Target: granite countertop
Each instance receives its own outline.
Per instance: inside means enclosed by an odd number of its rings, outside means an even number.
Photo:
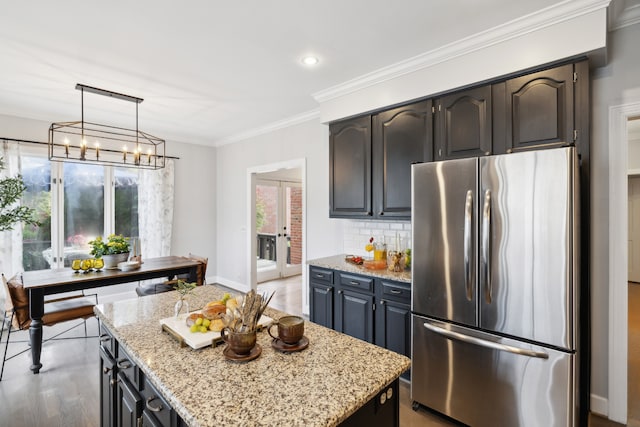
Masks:
[[[255,360],[243,363],[227,361],[223,355],[224,345],[194,350],[189,347],[180,348],[177,341],[161,329],[159,320],[171,316],[176,299],[175,291],[156,295],[99,305],[94,309],[98,317],[130,355],[147,378],[154,384],[188,426],[210,426],[214,425],[235,426],[257,425],[264,426],[334,426],[342,422],[410,367],[410,360],[404,356],[312,323],[305,320],[305,335],[310,341],[309,347],[301,352],[285,354],[271,348],[271,339],[266,330],[258,333],[258,343],[262,348],[262,354]],[[197,288],[190,297],[190,310],[200,309],[208,302],[222,298],[223,290],[211,284]],[[267,307],[265,314],[276,320],[285,313]]]
[[[360,265],[356,265],[352,263],[345,261],[345,255],[334,255],[336,256],[325,257],[307,261],[307,264],[313,266],[327,268],[347,272],[365,275],[402,282],[411,283],[411,271],[397,272],[392,272],[385,269],[375,270],[367,269]]]

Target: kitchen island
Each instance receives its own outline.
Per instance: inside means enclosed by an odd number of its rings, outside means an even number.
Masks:
[[[397,379],[410,365],[410,360],[406,357],[315,324],[305,321],[305,335],[310,341],[309,347],[297,353],[281,353],[271,347],[271,338],[265,331],[258,333],[258,343],[262,348],[262,354],[255,360],[241,363],[224,360],[223,345],[196,350],[181,346],[174,338],[160,328],[159,320],[171,316],[177,296],[174,291],[162,294],[96,306],[95,311],[101,323],[102,425],[109,425],[116,419],[119,424],[134,424],[141,420],[143,425],[232,426],[334,426],[343,423],[347,425],[398,425],[398,398]],[[223,291],[215,286],[207,285],[196,289],[189,302],[192,310],[202,308],[207,302],[222,298]],[[275,320],[285,314],[267,307],[265,314]],[[386,424],[376,424],[380,416]]]

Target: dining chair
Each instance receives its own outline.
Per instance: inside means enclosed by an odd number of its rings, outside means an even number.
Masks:
[[[8,280],[2,273],[2,282],[3,282],[1,299],[4,299],[4,311],[0,333],[0,344],[6,328],[7,334],[0,375],[1,382],[4,371],[5,362],[29,350],[30,347],[7,358],[7,352],[12,330],[27,330],[31,323],[29,312],[29,293],[24,288],[21,275],[17,275]],[[43,326],[51,326],[63,322],[80,319],[84,320],[85,337],[87,337],[86,319],[94,316],[93,309],[97,303],[97,294],[86,295],[82,294],[47,300],[44,305],[44,313],[42,320]],[[52,340],[80,325],[76,324],[44,341]]]
[[[167,292],[176,289],[173,287],[177,284],[178,280],[188,280],[188,275],[180,275],[165,281],[143,285],[136,287],[136,292],[138,296],[144,296]],[[208,258],[189,253],[188,258],[199,262],[196,273],[196,285],[200,286],[206,283],[206,273],[208,261]]]

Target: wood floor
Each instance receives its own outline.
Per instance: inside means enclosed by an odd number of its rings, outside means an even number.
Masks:
[[[53,426],[76,427],[97,427],[99,423],[99,362],[97,338],[77,338],[44,343],[42,355],[43,368],[38,376],[29,372],[30,352],[25,353],[7,362],[3,379],[0,383],[0,427],[49,427]],[[424,410],[412,411],[409,384],[401,380],[400,395],[400,426],[405,427],[436,427],[455,426],[450,421]],[[301,313],[300,276],[282,282],[268,282],[260,286],[260,290],[278,289],[273,301],[273,307],[289,313]],[[629,350],[640,359],[640,285],[630,285],[629,299],[635,303],[633,310],[630,302],[630,331]],[[640,408],[640,381],[629,380],[629,426],[640,426],[637,420]],[[589,422],[590,427],[620,427],[621,425],[591,414]],[[9,350],[11,354],[22,348],[27,344],[13,344],[14,339],[28,340],[28,332],[23,331],[12,335],[12,343]],[[630,378],[640,378],[640,361],[630,361]],[[97,335],[97,321],[88,319],[89,335]],[[85,331],[80,327],[69,333],[73,336],[82,337]],[[45,329],[45,336],[51,336],[60,326]]]

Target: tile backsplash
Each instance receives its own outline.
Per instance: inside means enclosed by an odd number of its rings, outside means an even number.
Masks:
[[[410,247],[411,235],[411,221],[388,221],[390,220],[381,221],[345,220],[343,249],[345,254],[349,254],[363,256],[371,256],[371,254],[366,252],[365,246],[368,242],[370,237],[374,237],[375,241],[380,241],[384,240],[388,245],[395,245],[396,233],[400,239],[403,248]]]

